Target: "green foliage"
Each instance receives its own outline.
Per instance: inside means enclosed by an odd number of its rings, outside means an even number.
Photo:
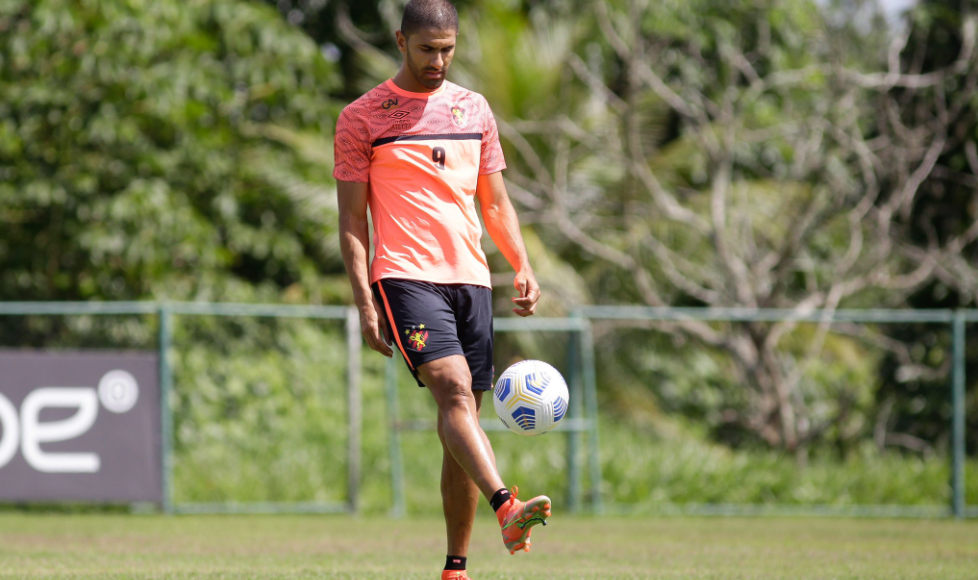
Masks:
[[[271,321],[196,317],[179,319],[174,338],[174,393],[176,501],[220,501],[232,498],[239,501],[343,501],[346,496],[346,359],[341,322],[316,324],[310,321]]]
[[[333,113],[329,92],[336,84],[336,73],[310,41],[279,20],[270,9],[254,4],[224,0],[183,2],[101,1],[71,2],[53,0],[42,2],[6,1],[0,10],[0,220],[7,225],[0,246],[0,299],[132,299],[139,298],[274,299],[281,289],[300,282],[299,296],[320,300],[336,295],[319,288],[322,274],[342,271],[336,248],[324,249],[320,239],[333,233],[330,207],[308,207],[308,200],[294,198],[306,183],[329,183],[330,164],[295,153],[288,137],[331,133]]]
[[[978,220],[978,208],[974,195],[978,179],[978,158],[975,145],[978,140],[978,96],[972,91],[953,121],[955,135],[937,162],[943,170],[924,182],[908,217],[910,242],[921,248],[930,247],[934,239],[947,240],[960,235]],[[888,332],[895,339],[908,342],[915,359],[937,373],[917,375],[906,373],[905,362],[892,355],[882,362],[879,372],[889,379],[878,394],[879,403],[893,406],[892,422],[896,429],[931,442],[947,438],[951,407],[941,371],[950,361],[951,347],[949,334],[921,325],[899,325]],[[959,57],[964,43],[962,25],[968,15],[978,14],[978,3],[973,0],[924,1],[906,17],[910,36],[900,58],[907,63],[918,63],[925,71],[951,65]],[[978,263],[978,243],[971,241],[948,261],[949,273],[931,281],[908,299],[908,305],[917,308],[975,308],[978,302],[973,276],[967,269]],[[978,374],[978,327],[968,324],[966,343],[966,374],[970,383],[966,400],[966,424],[967,450],[973,454],[978,450],[978,389],[974,388]],[[927,91],[904,109],[908,118],[928,108],[937,91]],[[969,91],[967,83],[946,82],[939,94]]]
[[[886,70],[893,35],[870,2],[783,2],[670,1],[654,3],[620,0],[585,3],[554,0],[534,3],[530,10],[518,3],[477,2],[467,13],[474,20],[495,22],[460,40],[455,70],[462,83],[485,93],[496,110],[510,168],[505,175],[523,216],[550,252],[575,269],[589,296],[601,303],[689,306],[796,307],[864,307],[903,304],[897,274],[913,272],[914,264],[899,251],[879,248],[890,239],[897,247],[908,241],[901,223],[879,227],[874,210],[906,190],[904,165],[915,167],[922,159],[890,158],[920,148],[890,134],[878,111],[905,108],[908,121],[935,117],[932,95],[922,90],[912,106],[850,79]],[[659,343],[624,331],[606,333],[601,382],[613,400],[657,399],[651,407],[703,421],[719,441],[738,446],[750,438],[769,446],[846,448],[874,433],[884,392],[901,392],[900,408],[920,398],[876,375],[871,365],[885,359],[878,351],[864,358],[837,356],[841,350],[859,353],[866,347],[832,333],[823,345],[817,332],[781,333],[777,325],[730,325],[709,339],[680,326],[672,331],[699,348],[658,353]],[[941,8],[912,38],[924,38],[936,21],[940,53],[936,56],[925,42],[911,43],[903,59],[931,70],[952,63],[962,45],[960,13]],[[941,445],[949,423],[943,390],[929,387],[925,414],[933,419],[921,449]],[[668,394],[646,380],[649,359],[667,359],[676,382],[687,385]],[[941,207],[940,216],[967,216],[971,203],[958,196],[946,201],[939,188],[918,203]],[[970,197],[963,133],[953,160],[955,189]],[[903,210],[921,225],[917,237],[932,243],[933,214]],[[882,430],[915,436],[903,418],[899,427],[883,420]],[[945,231],[961,232],[975,220],[960,219]],[[966,79],[957,76],[944,87],[950,96]],[[927,375],[945,381],[943,366]],[[708,372],[700,364],[706,359],[717,363]],[[772,384],[787,385],[778,396]]]
[[[149,299],[343,303],[350,297],[338,247],[330,140],[338,108],[393,72],[398,62],[391,35],[400,3],[197,0],[0,0],[0,300]],[[643,289],[630,275],[643,268],[669,304],[703,304],[703,299],[670,282],[667,261],[641,243],[652,236],[693,267],[693,281],[706,285],[725,266],[711,239],[635,204],[642,183],[622,158],[631,150],[694,216],[711,218],[711,173],[718,164],[696,139],[732,132],[729,209],[741,215],[739,248],[774,250],[799,227],[794,216],[840,184],[852,186],[852,159],[828,137],[811,141],[821,160],[811,172],[791,172],[811,152],[782,137],[753,138],[805,118],[833,122],[855,110],[854,130],[865,132],[875,109],[862,98],[849,104],[819,62],[871,69],[886,47],[875,28],[867,35],[847,25],[831,27],[811,2],[667,1],[634,15],[623,0],[606,1],[613,24],[637,23],[639,36],[655,45],[655,70],[686,99],[736,100],[733,113],[696,126],[652,90],[635,90],[626,61],[614,52],[588,1],[460,2],[464,26],[452,79],[486,94],[496,111],[511,169],[506,175],[527,229],[525,240],[547,294],[540,313],[557,316],[584,302],[641,302]],[[941,381],[889,381],[902,367],[853,339],[832,334],[814,361],[805,361],[812,329],[788,332],[780,345],[784,372],[804,370],[797,399],[822,427],[805,470],[775,452],[761,451],[730,418],[751,409],[748,378],[725,351],[637,332],[604,330],[599,352],[606,498],[615,502],[726,502],[942,504],[947,500],[947,467],[943,455],[948,406]],[[179,319],[174,350],[177,500],[341,500],[345,495],[344,346],[337,328],[323,322]],[[7,346],[152,348],[156,329],[152,317],[5,318],[0,339]],[[770,304],[796,304],[809,290],[831,284],[850,226],[837,216],[821,223],[799,251],[807,259],[774,287]],[[557,434],[527,442],[502,433],[491,435],[506,480],[536,488],[563,490],[565,439]],[[389,497],[381,360],[367,353],[365,364],[364,500],[368,511],[384,511]],[[938,215],[940,235],[970,227],[967,138],[941,158],[954,176],[921,198],[911,237],[920,243]],[[429,433],[404,436],[411,509],[438,510],[429,497],[441,463],[438,441]],[[959,47],[957,12],[938,2],[915,17],[914,46],[928,46],[926,66],[946,65]],[[927,440],[938,453],[918,456],[877,452],[869,442],[879,404],[897,396],[895,429]],[[565,342],[547,333],[500,340],[497,364],[530,355],[564,363]],[[729,55],[740,52],[757,75],[806,69],[799,83],[753,94]],[[939,369],[948,356],[945,338],[911,328],[903,333],[921,337],[920,359]],[[403,416],[433,418],[430,398],[403,380]],[[962,302],[939,284],[921,306]],[[596,234],[606,253],[568,234],[568,225]],[[581,64],[607,92],[598,97],[569,63]],[[859,306],[883,303],[886,292],[869,291],[852,298]],[[969,502],[978,503],[977,478],[969,472]],[[312,40],[281,19],[269,3],[312,35]],[[498,272],[509,270],[489,244],[489,257]],[[638,127],[636,142],[619,139],[626,127]],[[608,254],[633,259],[634,269],[613,263]],[[346,8],[360,33],[341,27]],[[340,47],[338,61],[322,57],[332,43]],[[506,292],[498,292],[499,312],[508,312]],[[723,288],[718,303],[735,301]],[[563,223],[550,210],[567,209]]]
[[[107,300],[130,299],[290,302],[342,302],[348,293],[337,242],[331,140],[336,107],[330,93],[338,87],[337,68],[323,59],[316,44],[281,20],[269,6],[229,0],[104,0],[27,2],[10,0],[0,3],[0,223],[0,300]],[[310,322],[226,321],[190,317],[178,320],[174,353],[177,498],[291,499],[307,493],[313,499],[342,498],[346,482],[336,457],[345,458],[342,438],[326,437],[325,426],[342,421],[344,343],[336,328]],[[5,317],[0,333],[3,344],[16,347],[155,348],[155,317]]]
[[[711,442],[698,419],[677,420],[675,413],[658,409],[639,398],[626,401],[633,413],[625,414],[609,403],[599,420],[603,479],[601,492],[606,503],[632,506],[628,510],[661,510],[675,505],[708,503],[769,506],[782,505],[807,506],[911,505],[944,506],[950,504],[949,461],[944,453],[927,456],[879,451],[872,443],[858,442],[843,457],[829,449],[812,453],[805,467],[800,467],[793,455],[754,449],[734,449]],[[530,438],[492,431],[489,435],[500,471],[509,485],[518,484],[525,494],[548,493],[559,504],[567,503],[567,435],[557,432]],[[391,505],[386,443],[389,433],[386,421],[387,409],[381,398],[379,364],[368,361],[368,380],[364,388],[370,411],[364,425],[365,440],[377,442],[378,447],[366,447],[364,509],[369,513],[384,513]],[[438,514],[440,507],[430,499],[441,470],[441,447],[433,430],[401,433],[405,485],[404,492],[410,514]],[[433,421],[436,412],[430,396],[416,387],[406,370],[398,367],[398,401],[400,421]],[[967,463],[967,502],[978,503],[978,463]],[[497,420],[487,394],[481,413],[483,420]],[[330,425],[332,440],[343,438],[343,421]],[[711,391],[703,384],[695,396],[709,406]],[[298,471],[290,476],[301,482],[308,476]],[[586,478],[582,481],[585,497],[591,492]],[[582,466],[587,466],[587,458],[581,453]],[[708,368],[716,362],[703,362]]]
[[[843,506],[888,504],[946,506],[950,502],[949,463],[945,457],[923,457],[894,453],[880,454],[872,445],[864,445],[844,459],[825,453],[811,457],[806,468],[799,468],[794,456],[768,451],[732,451],[728,448],[703,442],[687,435],[671,438],[652,435],[641,436],[628,426],[606,421],[602,425],[602,446],[606,497],[609,501],[638,505],[650,509],[670,504],[703,503],[736,504],[822,505]],[[968,483],[969,502],[978,499],[978,481]],[[969,478],[978,473],[978,465],[973,461],[968,464]]]

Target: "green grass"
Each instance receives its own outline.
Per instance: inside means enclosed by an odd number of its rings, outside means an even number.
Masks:
[[[548,527],[535,529],[533,553],[511,556],[503,549],[491,517],[480,512],[471,549],[469,570],[476,580],[637,578],[662,579],[973,579],[978,568],[978,522],[903,520],[688,518],[566,518],[557,513]],[[443,523],[437,518],[397,520],[335,516],[215,516],[195,517],[0,514],[0,579],[285,579],[324,578],[402,580],[438,578],[444,552]]]

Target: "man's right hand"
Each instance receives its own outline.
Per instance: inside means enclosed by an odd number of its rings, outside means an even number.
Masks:
[[[365,339],[370,348],[389,358],[393,356],[393,352],[389,345],[391,345],[391,339],[387,335],[387,331],[382,312],[381,307],[374,296],[371,297],[367,304],[360,309],[360,320],[362,332]]]

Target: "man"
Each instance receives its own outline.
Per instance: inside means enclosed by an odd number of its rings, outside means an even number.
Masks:
[[[480,244],[482,231],[475,205],[476,198],[490,236],[516,271],[514,310],[520,317],[533,315],[541,293],[529,263],[516,216],[500,174],[505,165],[494,118],[483,96],[446,81],[456,42],[459,16],[449,0],[410,0],[395,38],[404,60],[398,74],[346,107],[339,118],[335,141],[341,245],[368,346],[390,358],[397,348],[420,386],[428,389],[438,406],[438,433],[443,449],[441,489],[449,545],[443,579],[465,580],[467,551],[480,491],[490,501],[501,527],[504,544],[512,552],[530,549],[530,529],[550,516],[551,501],[544,495],[523,503],[516,498],[517,488],[508,491],[499,475],[491,446],[478,421],[484,392],[493,387],[491,286],[488,265]],[[368,270],[368,205],[374,228],[374,257]]]

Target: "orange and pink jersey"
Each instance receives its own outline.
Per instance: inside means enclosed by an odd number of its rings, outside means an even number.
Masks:
[[[496,173],[506,168],[494,118],[484,97],[447,81],[434,93],[414,93],[403,90],[388,80],[347,106],[339,117],[335,139],[335,178],[346,182],[369,182],[369,204],[374,230],[374,256],[371,266],[371,283],[388,277],[445,284],[469,284],[491,287],[488,265],[480,243],[482,230],[475,206],[475,196],[478,176]]]

